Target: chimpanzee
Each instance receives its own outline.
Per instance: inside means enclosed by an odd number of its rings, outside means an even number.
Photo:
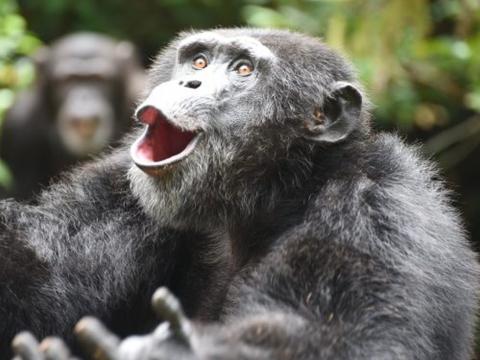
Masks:
[[[136,111],[136,118],[147,126],[126,139],[127,145],[74,171],[43,193],[34,206],[10,201],[0,202],[0,342],[5,345],[17,331],[28,330],[38,338],[59,334],[71,344],[71,329],[81,317],[92,314],[121,336],[149,332],[155,319],[149,311],[149,298],[157,287],[155,306],[165,321],[150,335],[131,337],[121,342],[90,317],[79,322],[76,330],[94,350],[94,358],[142,359],[468,359],[471,351],[479,285],[479,265],[469,246],[457,211],[451,205],[449,196],[432,163],[422,159],[417,148],[405,144],[398,136],[372,131],[368,102],[349,63],[319,40],[289,31],[248,29],[221,29],[183,34],[161,53],[149,74],[149,92]],[[41,358],[44,352],[49,359],[68,358],[65,349],[50,338],[38,348],[31,337],[20,336],[13,345],[23,359]]]
[[[42,48],[34,57],[37,67],[37,80],[33,87],[20,95],[13,107],[8,113],[0,133],[0,159],[5,160],[13,172],[14,188],[10,191],[0,190],[0,197],[12,196],[21,199],[30,198],[49,183],[50,179],[76,162],[98,153],[108,145],[113,144],[129,129],[135,99],[144,85],[144,73],[132,44],[124,41],[120,42],[99,34],[89,33],[76,33],[64,37],[55,42],[50,48]]]

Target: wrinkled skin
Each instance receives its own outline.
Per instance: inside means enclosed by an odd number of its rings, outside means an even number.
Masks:
[[[421,158],[418,149],[405,145],[398,137],[371,131],[368,104],[349,64],[317,39],[282,31],[247,29],[221,30],[183,34],[161,53],[149,74],[149,88],[135,115],[148,126],[126,140],[126,147],[74,172],[42,194],[36,207],[0,201],[0,291],[0,339],[9,341],[16,332],[27,329],[38,338],[58,334],[72,345],[71,328],[84,315],[94,315],[107,326],[87,317],[75,329],[87,352],[113,359],[469,359],[478,291],[478,263],[466,240],[461,223],[433,166]],[[25,333],[13,342],[18,355],[26,359],[47,354],[47,358],[69,358],[65,344],[51,338],[39,345]],[[156,287],[168,287],[154,297],[154,309],[164,323],[156,325],[148,301]],[[241,59],[248,66],[242,70],[234,65]]]

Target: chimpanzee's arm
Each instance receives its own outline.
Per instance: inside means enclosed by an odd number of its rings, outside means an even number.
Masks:
[[[149,299],[155,288],[164,283],[169,267],[166,259],[171,259],[174,246],[170,240],[175,234],[161,230],[143,213],[129,194],[126,172],[130,164],[124,154],[118,153],[107,157],[101,161],[87,165],[69,175],[67,179],[53,186],[41,195],[37,205],[28,205],[6,200],[0,202],[0,354],[5,354],[13,335],[22,330],[28,330],[40,337],[54,334],[68,337],[75,323],[84,315],[91,314],[101,318],[118,331],[140,331],[138,326],[145,325],[145,318],[152,318],[149,307]]]
[[[414,274],[413,262],[397,262],[399,254],[391,254],[397,260],[390,261],[364,253],[354,246],[335,244],[311,244],[319,239],[310,238],[291,242],[236,279],[227,298],[228,315],[215,324],[203,324],[192,322],[185,317],[176,299],[165,289],[158,291],[153,301],[156,312],[165,322],[149,335],[132,337],[121,341],[94,319],[83,319],[76,328],[80,340],[91,353],[100,354],[109,360],[174,359],[186,360],[293,359],[464,359],[468,357],[469,345],[462,343],[451,344],[454,333],[463,329],[460,321],[445,333],[443,322],[459,316],[474,316],[469,313],[470,304],[465,301],[471,290],[456,279],[451,285],[441,282],[450,276],[443,274]],[[18,353],[49,351],[59,354],[59,359],[68,360],[68,355],[62,356],[64,348],[58,346],[58,340],[46,339],[40,349],[23,334],[17,340]],[[26,360],[34,360],[33,356],[21,356]]]

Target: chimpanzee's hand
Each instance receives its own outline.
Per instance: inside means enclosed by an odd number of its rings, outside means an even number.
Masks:
[[[129,337],[122,341],[112,333],[97,319],[90,317],[83,318],[75,327],[75,332],[82,346],[90,357],[96,360],[138,360],[143,359],[170,360],[174,359],[183,360],[190,360],[197,359],[192,350],[192,341],[195,334],[190,323],[185,316],[178,300],[165,288],[160,288],[153,296],[153,307],[156,312],[165,322],[160,325],[150,334],[143,336],[135,336]],[[47,338],[40,343],[29,333],[21,333],[14,338],[13,349],[16,355],[15,360],[69,360],[73,359],[68,348],[60,338]]]

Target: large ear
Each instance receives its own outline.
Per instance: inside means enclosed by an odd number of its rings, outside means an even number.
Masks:
[[[360,118],[362,106],[362,96],[360,91],[353,85],[347,82],[339,81],[334,84],[330,92],[326,97],[324,105],[321,109],[315,109],[313,116],[306,121],[307,137],[318,142],[335,143],[345,139],[356,127],[360,125]]]
[[[33,62],[35,66],[36,76],[35,86],[39,89],[38,90],[43,92],[47,85],[49,81],[49,64],[51,56],[51,50],[46,46],[44,46],[39,49],[36,52],[32,57]]]
[[[146,73],[140,62],[135,46],[131,43],[127,41],[121,41],[116,46],[115,55],[122,71],[124,86],[128,102],[133,105],[143,93],[146,82]]]

